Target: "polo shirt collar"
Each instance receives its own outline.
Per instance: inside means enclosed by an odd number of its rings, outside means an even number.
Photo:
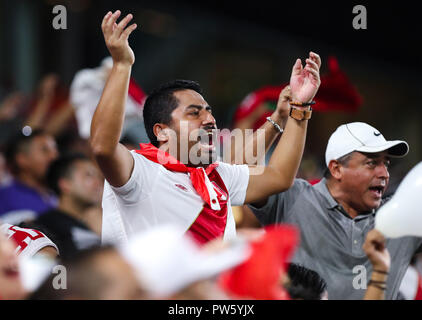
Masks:
[[[349,216],[342,207],[332,196],[327,187],[325,178],[322,178],[320,182],[313,186],[326,198],[327,202],[327,208],[330,209],[339,209],[342,213],[347,215],[348,216]],[[354,219],[359,220],[364,219],[372,215],[375,215],[375,210],[371,210],[373,211],[362,214],[359,215]]]
[[[329,209],[333,209],[339,206],[338,202],[333,198],[328,189],[326,183],[326,179],[324,178],[323,177],[320,181],[320,182],[313,186],[326,198],[328,204],[327,208]]]

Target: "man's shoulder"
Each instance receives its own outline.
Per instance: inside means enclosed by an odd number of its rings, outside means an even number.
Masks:
[[[41,224],[45,224],[47,225],[52,224],[53,226],[59,224],[57,223],[63,220],[69,221],[67,220],[72,220],[74,219],[64,212],[58,209],[54,208],[40,214],[40,215],[35,221],[35,223]]]
[[[0,186],[0,195],[3,195],[8,194],[12,192],[16,192],[22,189],[23,188],[19,188],[15,181],[10,181],[10,182],[4,185]]]
[[[217,164],[217,170],[229,170],[227,171],[234,170],[238,170],[241,168],[246,168],[249,166],[245,164],[232,164],[220,161],[216,161],[215,163]]]
[[[314,185],[313,185],[308,181],[304,179],[300,178],[296,178],[294,181],[293,185],[288,189],[284,192],[290,192],[294,191],[296,192],[300,191],[303,192],[304,190],[309,191],[313,191],[314,189]]]

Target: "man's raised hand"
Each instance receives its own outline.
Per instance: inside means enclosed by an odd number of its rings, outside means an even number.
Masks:
[[[317,92],[321,82],[320,77],[319,71],[321,64],[321,60],[318,54],[310,52],[309,57],[306,61],[305,67],[303,67],[300,59],[297,59],[295,64],[293,67],[291,76],[290,80],[290,84],[292,95],[292,99],[301,102],[309,102],[313,99]]]
[[[102,24],[102,30],[104,37],[106,45],[113,59],[113,63],[120,63],[130,65],[134,64],[135,58],[134,54],[128,43],[128,38],[132,31],[136,29],[137,25],[133,24],[127,26],[133,17],[130,13],[117,24],[116,21],[122,13],[118,10],[113,13],[112,12],[108,12],[103,19]]]

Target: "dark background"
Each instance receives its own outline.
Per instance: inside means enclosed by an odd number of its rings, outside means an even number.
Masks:
[[[364,121],[378,128],[387,139],[403,139],[409,142],[412,151],[393,168],[397,177],[401,177],[422,158],[421,137],[422,80],[421,75],[421,25],[417,6],[414,2],[324,1],[214,1],[210,2],[190,1],[111,1],[77,0],[71,1],[37,0],[0,1],[0,95],[14,89],[30,92],[44,74],[56,72],[64,85],[70,85],[76,71],[88,67],[96,67],[107,54],[100,28],[102,18],[107,11],[119,9],[125,14],[132,12],[139,27],[131,36],[130,43],[136,55],[133,76],[147,92],[160,83],[175,78],[185,78],[199,81],[204,89],[206,101],[213,106],[220,127],[229,127],[234,109],[248,93],[264,85],[277,85],[288,81],[292,65],[297,57],[305,59],[310,50],[319,53],[323,60],[322,75],[326,70],[325,61],[330,54],[336,56],[342,69],[348,76],[363,98],[363,105],[358,113],[315,113],[309,127],[306,152],[323,162],[326,143],[330,134],[343,122]],[[52,26],[53,15],[52,8],[60,3],[67,8],[67,30],[55,30]],[[367,30],[356,30],[351,26],[354,15],[351,11],[355,5],[364,5],[367,10]]]

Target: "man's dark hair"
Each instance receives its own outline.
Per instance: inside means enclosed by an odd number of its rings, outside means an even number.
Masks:
[[[26,299],[31,300],[63,300],[73,298],[95,300],[99,299],[101,292],[108,285],[106,277],[99,271],[95,261],[99,256],[117,251],[111,246],[97,246],[86,249],[79,252],[70,259],[63,259],[59,262],[66,268],[67,274],[66,282],[67,288],[64,290],[57,290],[53,288],[53,282],[57,274],[53,273],[42,283],[43,284]]]
[[[351,158],[354,151],[352,152],[347,154],[343,156],[336,160],[341,164],[341,165],[346,166]],[[327,167],[324,172],[323,174],[324,178],[329,179],[332,177],[332,176],[328,167]]]
[[[49,167],[47,173],[47,181],[49,188],[53,190],[57,195],[61,196],[61,191],[59,187],[59,179],[64,178],[70,177],[71,173],[72,173],[73,167],[76,161],[89,161],[89,158],[83,154],[79,153],[75,153],[71,154],[64,155],[52,162]]]
[[[14,175],[18,174],[20,169],[16,162],[16,155],[27,150],[33,139],[39,136],[47,135],[47,133],[41,129],[34,129],[30,134],[26,135],[20,130],[14,133],[5,147],[5,151],[4,153],[7,165],[12,174]]]
[[[168,82],[153,90],[146,100],[143,111],[144,123],[147,134],[151,142],[154,146],[158,147],[158,141],[153,131],[153,126],[157,123],[170,124],[172,120],[171,115],[172,111],[178,107],[179,102],[173,93],[178,91],[190,89],[202,94],[202,90],[200,86],[197,82],[189,80],[175,80]]]
[[[314,271],[297,264],[291,263],[288,270],[288,274],[290,281],[286,288],[289,294],[292,299],[315,300],[320,300],[324,291],[326,290],[327,285],[324,279],[320,277],[318,273]]]

